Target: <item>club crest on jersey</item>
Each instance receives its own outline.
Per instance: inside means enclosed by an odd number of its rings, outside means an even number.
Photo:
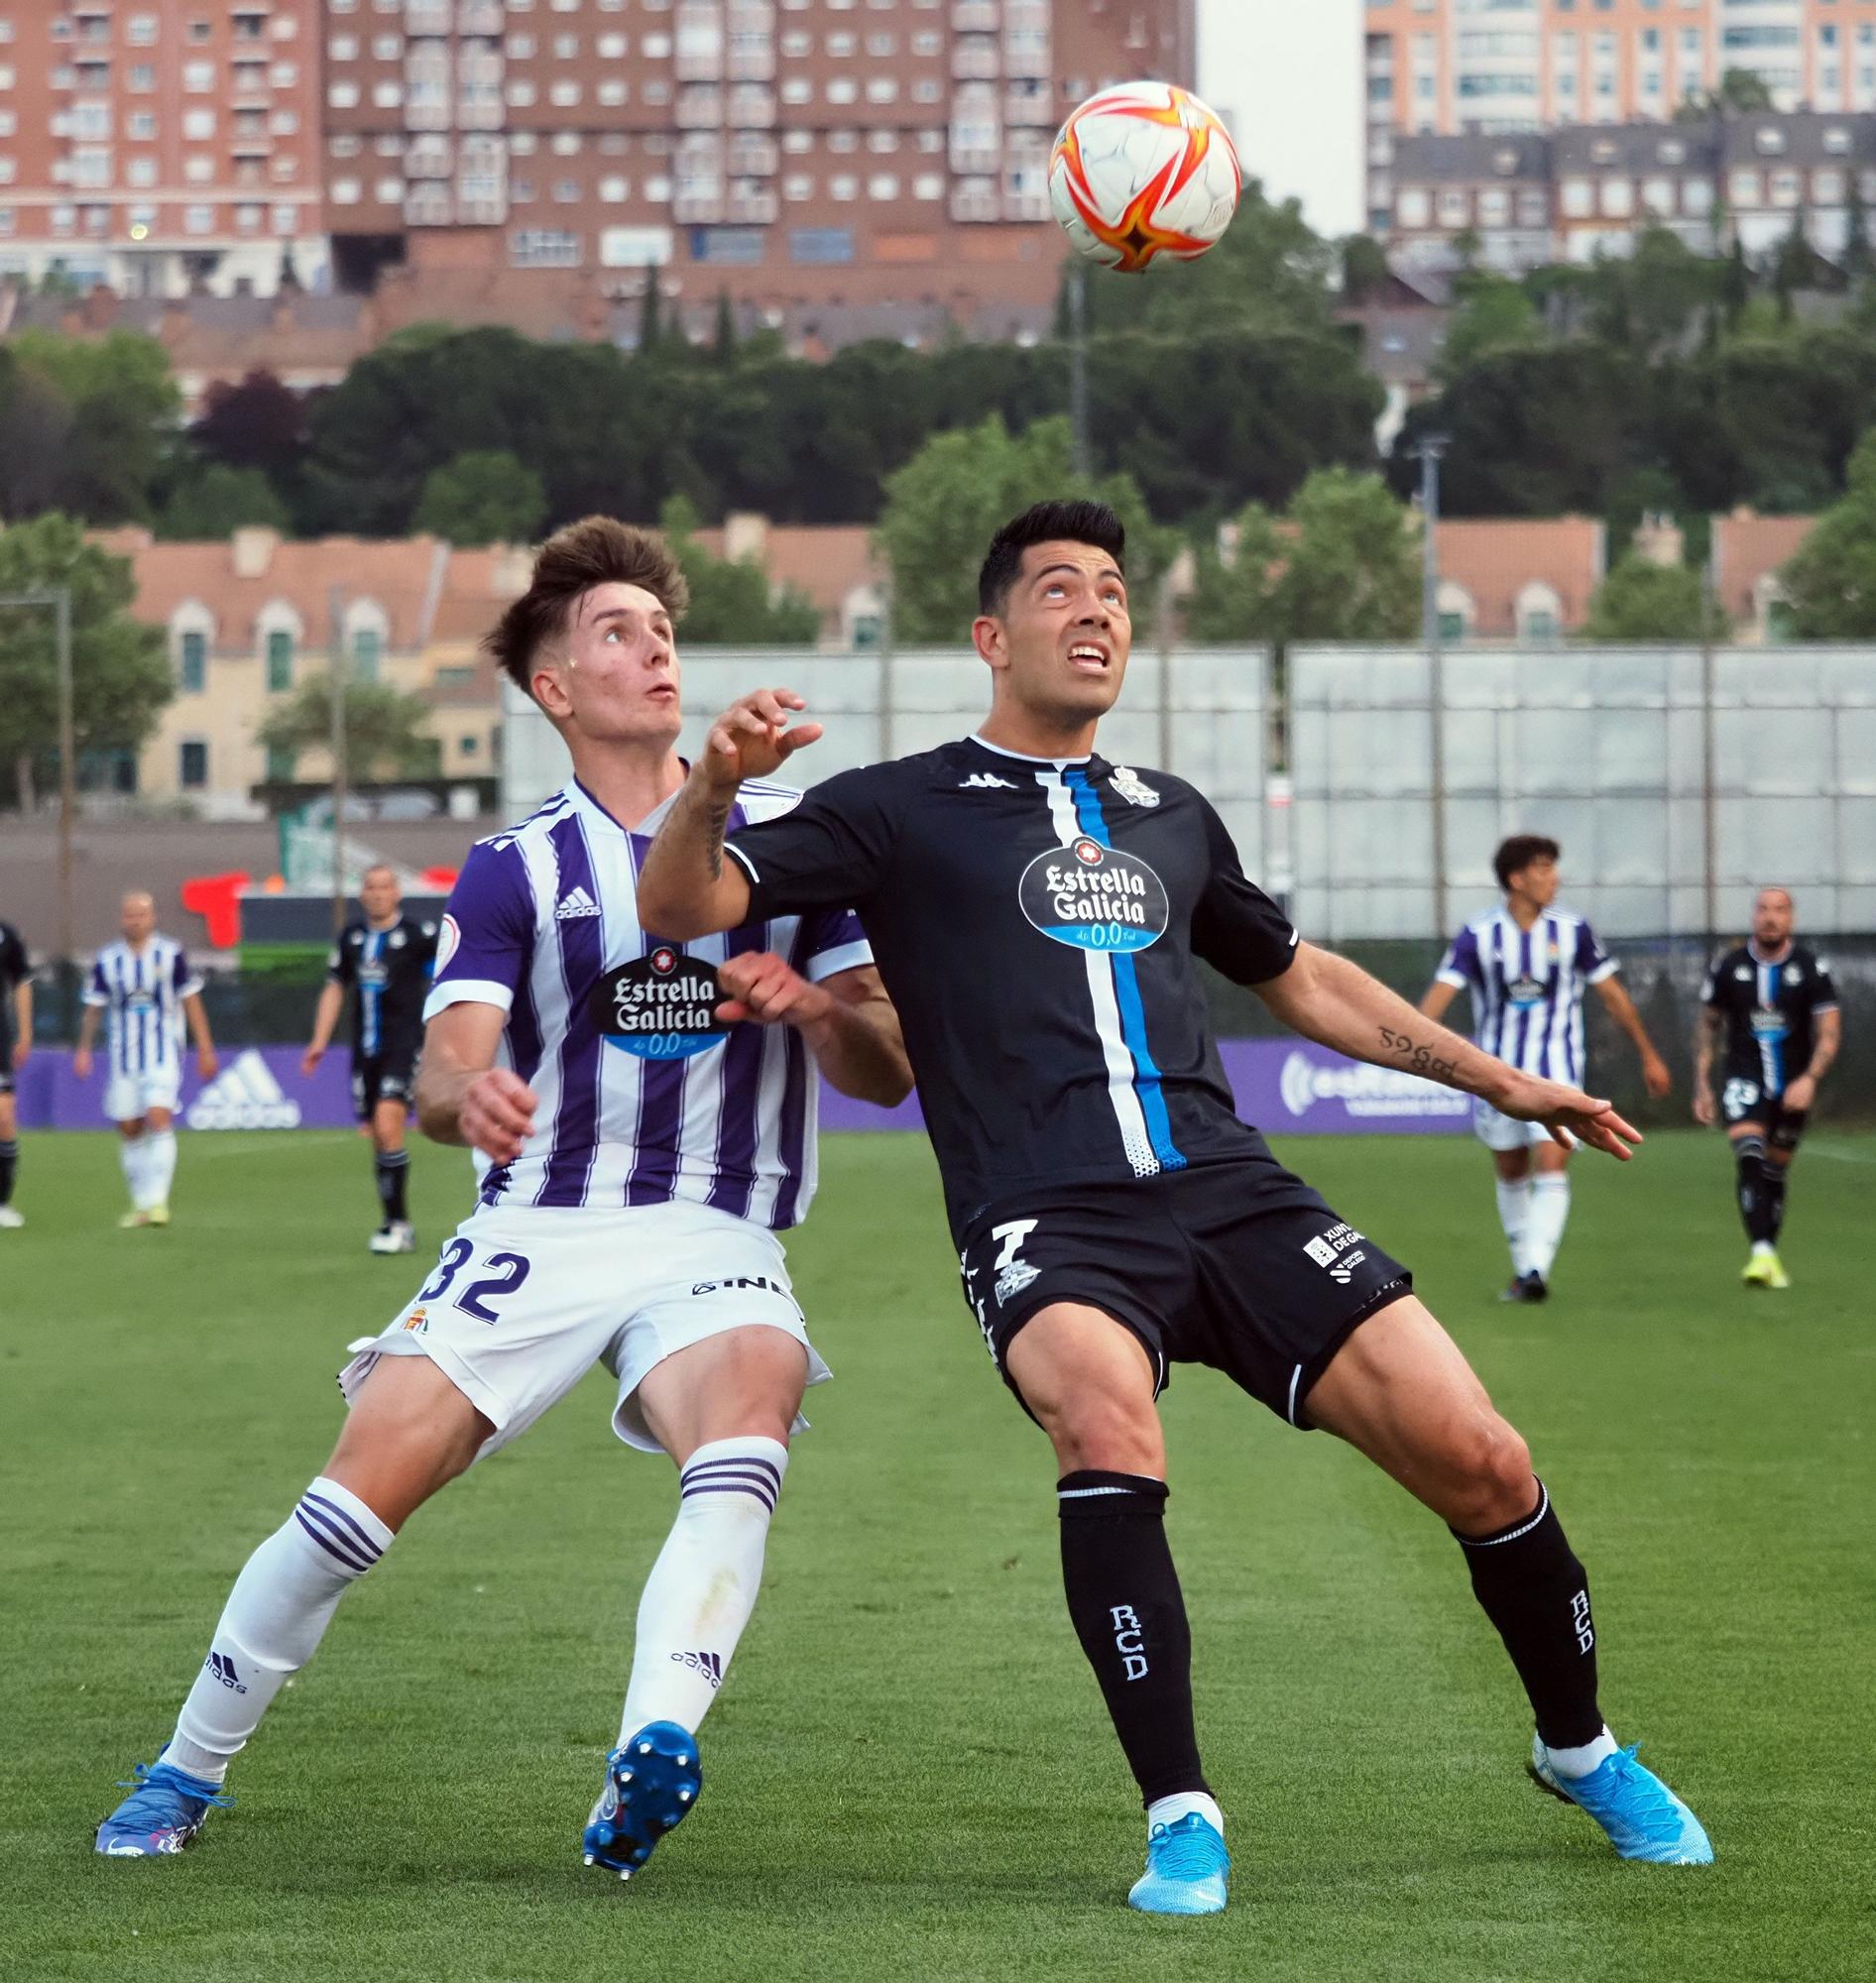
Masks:
[[[1082,836],[1065,849],[1050,849],[1029,863],[1019,879],[1019,904],[1028,923],[1050,939],[1087,951],[1129,953],[1147,949],[1167,931],[1170,914],[1167,892],[1157,874],[1141,859]]]
[[[1124,765],[1114,765],[1110,775],[1110,782],[1116,793],[1131,804],[1142,807],[1156,807],[1160,802],[1161,794],[1145,782],[1139,773]]]
[[[721,1043],[730,1027],[716,1017],[715,1008],[723,996],[715,968],[670,945],[657,945],[647,954],[604,975],[591,992],[588,1014],[608,1045],[643,1059],[667,1061],[698,1055]]]

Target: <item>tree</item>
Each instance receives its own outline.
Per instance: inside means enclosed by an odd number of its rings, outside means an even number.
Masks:
[[[678,558],[690,589],[690,601],[679,630],[684,647],[705,644],[813,645],[819,638],[821,621],[813,602],[793,587],[772,592],[763,570],[753,561],[718,558],[695,540],[698,518],[695,508],[684,497],[672,497],[660,512],[660,526]]]
[[[1419,623],[1422,584],[1417,526],[1411,514],[1376,475],[1330,468],[1313,474],[1298,492],[1285,519],[1258,505],[1248,506],[1235,521],[1236,549],[1231,564],[1210,549],[1201,556],[1198,588],[1188,610],[1188,631],[1196,640],[1266,642],[1281,650],[1300,641],[1399,641],[1411,638]]]
[[[162,632],[130,617],[137,586],[130,561],[86,541],[80,522],[53,512],[18,524],[0,533],[0,592],[17,593],[63,586],[70,591],[75,745],[80,755],[136,749],[148,739],[175,690]],[[58,726],[55,622],[51,609],[0,610],[0,762],[13,767],[20,791],[44,783],[57,756]]]
[[[1444,376],[1457,377],[1493,351],[1531,347],[1545,342],[1545,326],[1527,288],[1513,280],[1486,272],[1471,272],[1455,283],[1456,307],[1439,365]]]
[[[462,454],[426,477],[413,521],[415,530],[438,536],[459,547],[480,547],[495,543],[531,543],[546,510],[545,494],[540,477],[506,450],[477,450]]]
[[[1861,290],[1876,274],[1876,248],[1872,248],[1868,207],[1862,193],[1860,173],[1850,173],[1848,178],[1845,206],[1846,234],[1842,267],[1852,286]]]
[[[1863,438],[1849,461],[1846,494],[1822,514],[1802,546],[1780,573],[1794,635],[1801,640],[1868,640],[1876,637],[1876,431]]]
[[[202,456],[233,468],[259,470],[276,479],[288,477],[298,468],[306,445],[307,403],[272,373],[259,369],[249,372],[238,384],[220,380],[208,386],[201,414],[187,432],[192,447]]]
[[[1714,642],[1725,642],[1730,631],[1722,608],[1706,596],[1701,574],[1684,565],[1665,566],[1630,551],[1608,573],[1593,598],[1584,630],[1585,639],[1606,642],[1700,642],[1704,632]]]
[[[421,776],[435,769],[437,742],[423,730],[432,712],[422,696],[406,693],[389,684],[346,680],[342,711],[349,777],[361,782],[384,776]],[[265,750],[292,758],[304,751],[328,748],[332,732],[331,676],[324,672],[304,678],[285,701],[274,708],[257,729],[256,738]]]
[[[1340,245],[1342,300],[1346,303],[1358,306],[1385,289],[1389,281],[1390,271],[1384,246],[1371,235],[1356,233],[1344,238]]]
[[[96,525],[142,520],[149,515],[151,492],[159,477],[181,403],[166,350],[156,339],[117,329],[98,339],[67,337],[44,330],[26,330],[11,338],[8,349],[21,368],[49,384],[69,411],[69,422],[58,474],[58,506]]]
[[[257,468],[240,469],[213,462],[197,467],[172,491],[157,521],[157,536],[170,540],[203,540],[227,538],[238,527],[262,525],[286,532],[292,526],[288,511],[265,474]]]
[[[1113,504],[1127,528],[1127,572],[1134,618],[1142,623],[1149,613],[1154,584],[1169,560],[1170,540],[1153,524],[1137,486],[1128,475],[1111,476],[1079,488],[1073,472],[1071,424],[1061,417],[1037,421],[1019,434],[1011,434],[1000,415],[995,413],[975,427],[935,435],[887,483],[887,499],[876,538],[893,573],[893,632],[901,642],[959,642],[975,611],[975,576],[992,537],[1002,523],[1038,501],[1083,494]]]

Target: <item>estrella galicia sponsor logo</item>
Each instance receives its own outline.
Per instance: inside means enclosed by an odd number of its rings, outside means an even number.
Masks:
[[[1066,945],[1089,951],[1131,953],[1147,949],[1167,931],[1170,911],[1166,889],[1156,873],[1141,859],[1083,836],[1066,848],[1050,849],[1030,862],[1019,880],[1019,902],[1026,919],[1042,934]]]
[[[730,1028],[716,1017],[715,1007],[723,997],[715,968],[670,945],[658,945],[647,954],[605,975],[594,989],[589,1007],[592,1020],[609,1045],[644,1059],[664,1061],[691,1057],[719,1044]]]
[[[1514,1007],[1526,1008],[1544,1003],[1548,989],[1545,983],[1526,975],[1511,982],[1507,988],[1507,998]]]

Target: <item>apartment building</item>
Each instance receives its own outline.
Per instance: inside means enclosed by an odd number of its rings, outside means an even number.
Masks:
[[[0,275],[38,281],[59,270],[82,287],[101,282],[126,294],[176,295],[199,284],[272,293],[288,255],[301,283],[322,282],[326,257],[320,188],[320,105],[316,0],[0,0]]]
[[[1381,229],[1392,204],[1394,151],[1398,134],[1518,134],[1577,124],[1666,121],[1687,97],[1711,92],[1729,69],[1750,72],[1764,81],[1778,110],[1876,111],[1876,0],[1366,0],[1364,52],[1370,214]]]
[[[1190,81],[1196,68],[1195,0],[324,0],[325,183],[338,266],[352,277],[401,261],[425,283],[485,298],[521,274],[558,276],[568,290],[630,297],[653,282],[678,307],[727,296],[774,307],[810,302],[970,307],[984,297],[1046,303],[1053,293],[1063,246],[1047,215],[1046,169],[1051,140],[1066,110],[1101,83],[1148,74]]]

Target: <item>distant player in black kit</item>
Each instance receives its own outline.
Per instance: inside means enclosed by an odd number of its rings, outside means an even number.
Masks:
[[[758,916],[850,901],[860,912],[909,1047],[971,1304],[1000,1372],[1055,1446],[1067,1604],[1148,1809],[1148,1869],[1128,1898],[1146,1913],[1210,1914],[1226,1906],[1229,1857],[1194,1736],[1187,1616],[1164,1531],[1165,1452],[1155,1401],[1175,1361],[1217,1366],[1291,1426],[1331,1430],[1365,1453],[1454,1527],[1480,1602],[1502,1637],[1536,1711],[1533,1769],[1542,1784],[1596,1815],[1623,1857],[1692,1864],[1711,1857],[1695,1815],[1607,1733],[1599,1709],[1587,1583],[1526,1451],[1395,1261],[1275,1161],[1257,1132],[1239,1121],[1208,1025],[1197,957],[1255,989],[1277,1016],[1309,1037],[1380,1065],[1412,1069],[1620,1157],[1639,1136],[1603,1101],[1508,1066],[1433,1023],[1349,963],[1306,944],[1242,874],[1227,828],[1200,793],[1180,779],[1093,756],[1097,723],[1118,697],[1131,643],[1119,523],[1104,505],[1041,505],[999,530],[982,570],[974,641],[994,679],[993,711],[978,737],[828,780],[788,813],[724,839],[737,788],[821,735],[786,689],[747,695],[716,724],[641,872],[639,912],[661,936],[684,940]]]
[[[354,1108],[360,1121],[369,1124],[375,1151],[376,1185],[385,1217],[368,1243],[374,1254],[411,1252],[414,1237],[407,1203],[409,1160],[405,1138],[423,1027],[421,1015],[436,953],[438,925],[404,915],[398,878],[393,869],[381,865],[366,872],[359,886],[364,919],[347,924],[333,948],[302,1069],[310,1077],[328,1047],[348,992],[352,994],[352,1084]]]
[[[33,1028],[31,968],[24,942],[13,925],[0,920],[0,1230],[22,1227],[26,1221],[12,1203],[19,1159],[14,1077],[30,1054]]]
[[[1737,1201],[1752,1250],[1741,1277],[1747,1285],[1785,1290],[1791,1283],[1776,1251],[1785,1212],[1787,1180],[1818,1085],[1840,1051],[1841,1015],[1827,963],[1792,939],[1796,908],[1788,889],[1767,886],[1755,898],[1751,941],[1714,959],[1701,990],[1703,1009],[1696,1047],[1695,1115],[1705,1126],[1722,1119],[1735,1156]],[[1721,1089],[1715,1098],[1712,1073],[1714,1047],[1723,1038]]]

